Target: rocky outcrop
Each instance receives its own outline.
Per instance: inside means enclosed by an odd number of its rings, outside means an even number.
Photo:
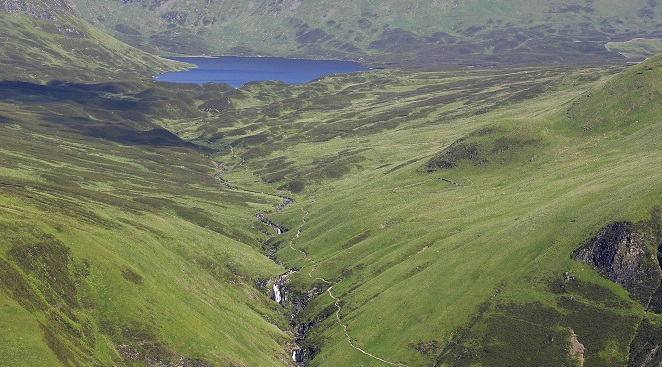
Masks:
[[[650,367],[662,365],[662,354],[660,350],[662,343],[662,326],[650,320],[657,318],[662,310],[662,270],[660,264],[662,260],[662,211],[658,205],[651,210],[650,218],[636,223],[624,222],[612,223],[601,230],[580,248],[573,252],[572,258],[585,262],[598,270],[601,275],[624,286],[630,293],[631,297],[641,302],[646,311],[630,344],[628,366]]]
[[[295,347],[292,351],[292,358],[298,367],[305,367],[307,363],[319,352],[319,345],[308,339],[308,332],[315,326],[333,314],[334,307],[327,307],[311,319],[307,317],[300,317],[301,313],[304,309],[311,301],[324,292],[323,288],[314,287],[307,292],[295,291],[290,294],[291,312],[290,325],[295,329],[294,341]]]
[[[648,306],[651,298],[659,286],[662,279],[662,272],[657,256],[659,240],[653,231],[648,230],[647,221],[635,224],[628,222],[617,222],[609,225],[601,230],[581,247],[573,252],[572,257],[576,260],[582,261],[597,269],[601,275],[625,287],[630,293],[632,298],[641,302],[644,306]]]
[[[54,22],[58,22],[57,16],[50,10],[47,1],[42,4],[17,0],[5,0],[3,6],[4,10],[11,13],[16,14],[21,14],[30,16],[35,18],[42,19],[48,19]]]

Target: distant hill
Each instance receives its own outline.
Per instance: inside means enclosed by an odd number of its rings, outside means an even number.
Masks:
[[[191,54],[272,55],[317,58],[363,58],[375,63],[417,67],[429,62],[488,64],[568,62],[597,63],[623,61],[623,56],[604,47],[607,42],[622,42],[637,38],[659,38],[662,34],[662,6],[655,0],[634,0],[626,2],[611,0],[584,0],[534,1],[512,0],[425,0],[413,2],[391,0],[377,1],[338,0],[330,3],[296,0],[189,1],[169,0],[72,0],[79,14],[115,37],[147,51],[163,54]]]
[[[156,57],[148,54],[110,37],[76,16],[66,2],[61,0],[41,0],[25,1],[3,0],[0,4],[0,65],[0,75],[3,79],[31,81],[45,81],[54,79],[95,82],[114,80],[121,74],[126,77],[147,78],[159,71],[182,69],[182,64]]]

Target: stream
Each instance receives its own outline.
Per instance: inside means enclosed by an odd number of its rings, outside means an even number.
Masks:
[[[322,277],[314,277],[313,272],[317,269],[318,265],[316,261],[308,256],[306,252],[300,249],[294,247],[296,241],[302,233],[302,229],[306,222],[306,217],[310,213],[302,208],[303,215],[301,219],[302,225],[297,229],[297,233],[289,242],[289,247],[293,250],[300,253],[304,259],[312,263],[312,267],[308,274],[311,279],[318,280],[328,285],[326,291],[333,300],[336,308],[335,316],[337,324],[341,326],[347,338],[348,344],[354,349],[369,357],[389,365],[395,366],[408,367],[408,365],[396,362],[392,362],[378,356],[374,355],[355,345],[348,331],[348,325],[342,322],[340,300],[332,292],[334,284]],[[272,287],[273,300],[284,306],[287,300],[286,283],[288,277],[297,272],[293,270],[289,270],[285,273],[280,275],[274,283]],[[305,338],[305,328],[297,327],[294,343],[296,347],[291,352],[291,357],[298,367],[305,367],[305,363],[306,357],[302,342]],[[285,233],[288,229],[273,222],[266,218],[266,213],[260,213],[255,216],[259,221],[273,228],[276,236]],[[289,205],[294,204],[294,200],[287,198],[283,198],[283,203],[274,209],[279,212]],[[323,293],[314,288],[308,292],[307,296],[313,298]],[[293,322],[299,312],[293,307],[290,320]]]
[[[342,323],[340,300],[331,292],[335,285],[322,277],[314,277],[313,272],[318,268],[318,263],[302,250],[294,247],[296,240],[300,237],[303,227],[306,223],[309,212],[302,207],[303,216],[301,218],[302,225],[297,228],[297,233],[289,242],[289,246],[292,250],[300,253],[304,259],[312,263],[312,267],[308,274],[311,279],[320,281],[330,286],[323,292],[316,288],[309,290],[301,305],[292,305],[290,320],[291,326],[296,327],[293,323],[300,310],[312,299],[325,292],[333,299],[336,310],[335,314],[337,324],[344,330],[349,346],[363,354],[383,363],[394,366],[410,367],[404,363],[392,362],[368,352],[354,344],[348,330],[348,325]],[[288,277],[298,271],[290,269],[288,271],[280,275],[271,287],[271,299],[284,307],[288,300],[286,286]],[[291,349],[291,357],[298,367],[305,367],[306,354],[302,343],[306,336],[305,328],[297,326],[294,342],[295,347]],[[289,229],[272,221],[265,216],[271,212],[264,212],[255,214],[256,220],[272,228],[273,232],[269,238],[281,235],[289,231]],[[273,209],[278,213],[296,202],[293,198],[281,197],[282,202]],[[231,189],[238,189],[232,186],[217,173],[214,177],[225,187]],[[227,172],[222,162],[214,161],[216,168],[223,173]],[[275,259],[275,249],[265,254],[265,255],[280,265],[283,265]],[[444,178],[439,179],[458,186],[463,185]],[[396,192],[399,188],[392,190]]]

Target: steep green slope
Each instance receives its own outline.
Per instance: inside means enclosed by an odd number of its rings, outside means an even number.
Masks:
[[[208,156],[211,151],[184,141],[159,125],[159,121],[200,119],[207,114],[196,106],[229,90],[230,86],[160,86],[144,80],[161,71],[181,68],[181,64],[154,57],[111,38],[75,16],[63,1],[4,2],[0,14],[2,46],[0,52],[0,224],[3,234],[0,244],[0,284],[1,322],[0,365],[25,366],[61,366],[115,365],[146,366],[289,365],[290,327],[280,306],[268,298],[272,282],[285,270],[261,254],[259,245],[268,229],[254,218],[256,213],[271,210],[283,200],[276,196],[227,188],[215,177],[220,169]]]
[[[182,99],[170,100],[167,94],[216,94],[218,90],[148,88],[140,84],[95,84],[52,83],[44,85],[3,81],[0,85],[0,251],[0,365],[20,366],[157,365],[164,366],[287,365],[288,324],[280,306],[269,299],[269,281],[285,271],[259,252],[257,246],[263,235],[256,231],[255,213],[270,210],[282,200],[275,196],[224,188],[214,176],[217,170],[207,151],[184,141],[149,121],[161,118],[184,118],[196,113],[176,109]],[[169,114],[159,113],[160,102],[171,105]],[[150,95],[161,90],[159,101],[150,101]]]
[[[297,312],[298,341],[311,365],[384,365],[382,360],[403,365],[577,365],[581,355],[586,366],[622,366],[637,360],[630,352],[633,338],[645,340],[639,327],[644,306],[630,297],[625,289],[599,276],[590,266],[571,259],[571,253],[595,233],[613,221],[629,221],[654,226],[658,219],[648,217],[652,207],[662,202],[660,141],[661,127],[657,118],[662,60],[659,56],[605,81],[599,79],[608,69],[455,70],[435,73],[376,72],[327,78],[301,87],[277,83],[251,84],[225,95],[229,97],[208,124],[177,123],[169,126],[188,137],[208,140],[212,146],[225,147],[218,159],[228,171],[223,178],[236,185],[262,187],[256,176],[272,187],[291,191],[298,203],[268,218],[291,230],[267,243],[276,250],[277,258],[296,271],[288,280],[289,305]],[[659,320],[654,315],[641,324],[645,335],[654,335]]]
[[[0,12],[0,39],[2,43],[0,50],[0,77],[4,79],[42,82],[54,79],[95,82],[114,80],[120,75],[127,79],[132,78],[146,79],[159,72],[182,69],[184,65],[150,55],[140,51],[106,35],[88,23],[76,17],[63,0],[44,0],[22,1],[3,0]]]
[[[74,4],[79,14],[114,36],[142,49],[164,54],[199,54],[270,55],[321,58],[364,58],[374,64],[394,63],[400,66],[429,68],[431,63],[517,64],[536,62],[622,62],[623,58],[616,52],[610,52],[603,46],[609,41],[622,42],[637,38],[659,38],[660,32],[658,27],[662,14],[656,1],[638,0],[626,2],[609,0],[563,1],[480,0],[462,1],[425,0],[413,3],[400,1],[337,1],[332,4],[300,0],[202,1],[155,0],[147,1],[115,1],[75,0]]]
[[[70,17],[59,2],[4,2],[7,46],[1,50],[10,61],[0,84],[0,327],[0,365],[259,366],[292,365],[291,352],[311,366],[365,365],[448,366],[542,365],[637,366],[659,363],[662,292],[659,288],[661,225],[658,204],[662,203],[659,106],[662,57],[656,57],[610,78],[619,68],[450,68],[432,73],[385,70],[323,78],[310,84],[250,83],[237,90],[224,85],[173,85],[139,81],[154,65],[118,43],[104,49],[115,57],[95,60],[91,44],[79,63],[62,33],[75,33],[88,26]],[[531,19],[530,28],[546,24],[546,35],[562,33],[547,15],[589,23],[564,22],[567,33],[544,44],[558,57],[601,54],[605,33],[629,37],[652,31],[658,5],[650,1],[637,7],[597,2],[538,4],[491,3],[492,7],[448,7],[462,22],[462,40],[444,41],[426,56],[469,48],[470,60],[499,61],[483,54],[503,24],[511,36],[524,29],[505,20]],[[351,7],[338,7],[363,33],[382,38],[377,19],[402,28],[413,21],[389,18],[367,2],[361,14],[372,24],[363,30]],[[179,22],[151,41],[179,42],[190,17],[176,13],[183,2],[152,3],[154,12],[170,9],[162,20]],[[256,18],[240,18],[257,26],[278,24],[287,13],[307,9],[309,2],[279,2],[272,23],[258,21],[262,4],[255,5]],[[142,24],[152,26],[147,2],[105,2],[104,7],[142,16]],[[296,50],[302,55],[351,55],[317,47],[342,48],[329,37]],[[380,38],[355,41],[361,55],[404,51],[377,48]],[[519,57],[534,49],[536,28],[528,29]],[[283,283],[284,307],[269,299],[275,282]],[[132,82],[74,83],[92,78],[113,79],[117,74]],[[602,256],[603,249],[616,248],[625,266]],[[304,23],[289,25],[311,37],[322,34]],[[587,43],[579,42],[599,24],[606,26]],[[625,30],[625,20],[640,18],[637,30]],[[25,57],[11,54],[12,47],[25,47]],[[408,44],[418,44],[414,36],[397,38]],[[273,209],[289,196],[296,202]],[[110,24],[126,15],[103,18]],[[483,23],[496,25],[480,29],[470,27]],[[644,272],[623,275],[622,268]]]

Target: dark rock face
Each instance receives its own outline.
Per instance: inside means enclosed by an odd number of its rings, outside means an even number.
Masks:
[[[580,248],[574,251],[572,255],[573,259],[585,262],[598,270],[601,275],[625,287],[630,293],[632,298],[641,302],[644,306],[648,306],[651,297],[656,291],[662,279],[662,272],[657,256],[658,239],[648,231],[642,229],[643,225],[626,222],[617,222],[611,224],[599,231],[599,233]]]
[[[598,270],[601,275],[624,286],[630,293],[631,297],[641,303],[646,310],[629,347],[628,366],[651,367],[662,364],[662,354],[659,350],[662,346],[662,326],[652,320],[660,315],[662,308],[662,270],[660,265],[662,261],[662,209],[656,205],[651,211],[651,218],[636,223],[624,222],[611,223],[572,254],[573,259],[585,262]]]

